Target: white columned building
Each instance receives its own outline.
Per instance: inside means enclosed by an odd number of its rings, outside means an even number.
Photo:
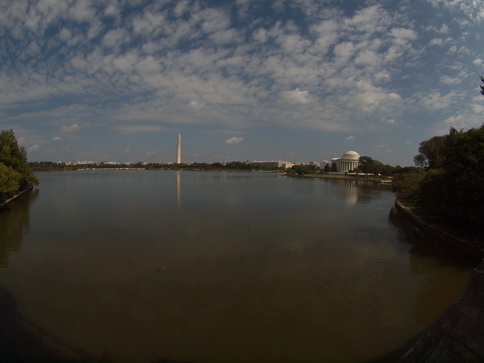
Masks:
[[[360,156],[357,152],[353,151],[348,151],[341,157],[342,158],[336,159],[336,164],[338,172],[345,172],[354,171],[359,165],[359,160]]]

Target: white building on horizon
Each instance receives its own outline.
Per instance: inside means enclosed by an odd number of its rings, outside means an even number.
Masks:
[[[343,154],[341,158],[333,158],[332,161],[336,163],[337,171],[340,172],[348,172],[353,171],[358,168],[359,164],[360,155],[356,151],[352,151],[351,150]]]

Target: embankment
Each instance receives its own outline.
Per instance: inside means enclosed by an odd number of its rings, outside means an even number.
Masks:
[[[17,199],[30,192],[33,188],[33,186],[32,186],[25,189],[24,189],[12,197],[8,199],[2,203],[0,203],[0,210],[4,208],[11,203]]]
[[[466,291],[462,297],[448,309],[440,319],[424,333],[421,337],[399,361],[400,363],[415,362],[484,362],[484,261],[474,269]]]
[[[479,240],[457,235],[452,231],[441,224],[429,222],[415,213],[413,210],[407,207],[399,201],[395,200],[395,207],[404,215],[424,231],[442,240],[459,248],[480,258],[484,258],[484,242]]]

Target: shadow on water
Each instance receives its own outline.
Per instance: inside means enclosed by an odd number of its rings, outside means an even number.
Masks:
[[[36,361],[46,362],[71,360],[96,361],[100,360],[69,346],[34,324],[17,311],[16,301],[8,290],[0,285],[0,362]],[[10,255],[21,251],[24,234],[28,229],[30,224],[29,211],[30,206],[37,198],[40,190],[34,189],[33,191],[20,198],[0,211],[0,268],[8,267]]]
[[[34,189],[33,191],[21,197],[13,203],[9,205],[4,209],[0,210],[0,268],[8,265],[9,256],[12,252],[16,253],[20,252],[24,233],[29,227],[30,222],[29,217],[29,205],[36,200],[39,193],[39,189]]]
[[[95,356],[69,344],[52,335],[26,318],[17,311],[17,304],[11,293],[4,287],[0,285],[0,362],[109,362],[113,361],[108,351],[99,357]],[[39,189],[34,189],[33,191],[20,198],[0,211],[0,268],[7,268],[11,254],[21,252],[24,234],[28,229],[30,224],[29,209],[39,195]],[[155,362],[165,363],[180,363],[182,362],[161,358]]]
[[[429,309],[432,309],[432,300],[439,297],[438,291],[444,287],[434,282],[439,279],[434,278],[435,270],[429,268],[429,264],[421,261],[431,258],[434,262],[434,266],[449,266],[456,270],[474,269],[481,261],[481,259],[471,254],[430,235],[419,229],[414,223],[410,221],[400,212],[393,207],[389,214],[389,221],[395,228],[397,232],[397,237],[401,244],[409,246],[409,267],[412,274],[425,276],[428,281],[423,287],[413,309],[413,319],[418,323],[427,326],[433,322],[428,322]],[[368,362],[370,363],[396,362],[415,344],[424,333],[424,331],[408,340],[399,348],[382,356]],[[447,281],[448,284],[452,284],[452,281]]]
[[[410,256],[432,257],[439,265],[450,265],[456,268],[460,268],[464,269],[470,266],[475,267],[481,262],[481,259],[457,247],[430,235],[421,230],[414,223],[410,221],[400,212],[396,208],[391,208],[389,215],[389,221],[395,228],[397,232],[397,238],[401,244],[410,246]],[[419,271],[419,265],[413,265],[411,260],[412,272],[418,274],[426,271]]]

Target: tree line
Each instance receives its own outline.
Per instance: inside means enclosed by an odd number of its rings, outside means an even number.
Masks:
[[[180,164],[172,163],[147,162],[125,163],[96,162],[85,164],[73,164],[61,162],[40,161],[42,162],[30,162],[29,165],[33,171],[70,171],[84,169],[135,169],[158,170],[202,170],[215,171],[226,170],[249,171],[277,171],[281,170],[280,168],[263,165],[256,163],[236,161],[225,163],[218,162],[210,163],[184,163]]]
[[[451,128],[448,134],[441,136],[436,136],[421,142],[418,154],[414,157],[414,161],[418,168],[394,178],[393,183],[394,190],[401,201],[414,208],[422,215],[440,222],[478,238],[484,238],[484,124],[479,128],[473,128],[467,131]]]
[[[0,204],[22,191],[38,184],[38,180],[32,172],[27,162],[27,154],[24,148],[18,145],[17,140],[12,129],[8,131],[0,131]]]

